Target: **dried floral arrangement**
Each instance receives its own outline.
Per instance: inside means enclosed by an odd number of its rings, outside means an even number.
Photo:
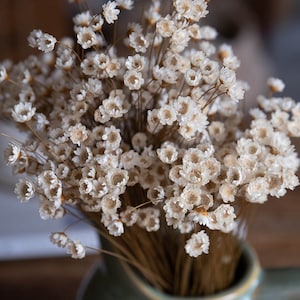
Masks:
[[[37,195],[39,200],[39,212],[42,219],[62,218],[66,214],[77,215],[79,211],[115,249],[115,256],[130,263],[153,285],[171,294],[189,296],[210,294],[225,288],[232,282],[240,251],[239,239],[246,237],[247,217],[252,203],[263,203],[271,196],[280,197],[299,184],[296,174],[299,160],[289,137],[298,137],[300,132],[300,105],[290,98],[274,96],[275,92],[282,92],[285,84],[275,77],[268,80],[270,95],[257,97],[258,106],[246,113],[253,118],[249,124],[244,121],[241,105],[249,85],[235,77],[240,62],[230,45],[216,43],[217,32],[214,28],[200,23],[208,12],[208,2],[203,0],[152,1],[144,11],[141,24],[129,21],[125,37],[117,34],[120,11],[133,9],[133,0],[120,0],[106,2],[95,15],[84,7],[83,1],[76,1],[83,10],[73,18],[75,38],[64,38],[59,41],[51,35],[34,29],[28,39],[30,46],[43,52],[16,64],[7,60],[0,64],[0,101],[2,118],[13,121],[26,135],[26,141],[22,142],[12,138],[5,152],[5,160],[13,169],[14,174],[25,174],[16,185],[15,192],[23,203]],[[65,249],[74,258],[84,258],[87,246],[67,236],[67,232],[55,232],[50,235],[51,242]],[[106,39],[103,28],[111,26],[114,33],[111,42]]]

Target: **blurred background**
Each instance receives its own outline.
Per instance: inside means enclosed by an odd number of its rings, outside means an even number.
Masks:
[[[210,13],[206,22],[218,29],[220,40],[225,41],[233,45],[235,52],[242,62],[239,74],[240,79],[246,80],[251,85],[251,92],[247,94],[247,101],[253,101],[256,95],[265,92],[265,84],[268,77],[273,76],[281,78],[286,84],[285,94],[296,100],[300,99],[299,71],[300,67],[300,1],[294,0],[210,0]],[[49,232],[63,230],[71,220],[63,220],[59,222],[44,221],[39,218],[37,203],[31,201],[26,204],[20,204],[13,192],[16,179],[11,176],[9,168],[0,159],[0,269],[7,271],[10,265],[1,263],[1,261],[12,261],[33,258],[45,258],[62,256],[65,252],[50,244],[48,238]],[[52,0],[48,1],[34,0],[0,0],[0,62],[8,57],[16,62],[24,58],[34,51],[27,46],[27,37],[32,29],[40,29],[53,35],[59,39],[64,36],[72,34],[72,25],[71,18],[77,10],[76,3],[68,3],[68,0]],[[300,231],[299,214],[300,209],[297,193],[300,197],[299,191],[287,200],[274,200],[272,204],[265,205],[257,214],[257,219],[249,236],[263,259],[262,264],[267,267],[300,266],[299,250],[300,246],[299,229]],[[93,230],[86,226],[78,225],[72,228],[75,236],[92,246],[97,246],[97,238]],[[18,134],[10,125],[4,122],[0,122],[0,131],[14,135]],[[0,148],[1,156],[8,142],[6,138],[0,137]],[[94,9],[100,8],[102,1],[88,0],[90,6]],[[275,247],[284,248],[287,254],[279,256],[279,251],[273,251]],[[0,275],[0,282],[4,280],[6,275]],[[62,299],[71,299],[64,295]],[[0,284],[0,290],[5,286]],[[134,1],[141,4],[141,0]],[[61,299],[56,295],[56,299]]]

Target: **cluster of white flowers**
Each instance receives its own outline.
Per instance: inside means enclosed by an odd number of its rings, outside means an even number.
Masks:
[[[240,207],[244,202],[263,203],[270,196],[280,197],[299,184],[295,173],[300,162],[289,137],[300,136],[300,105],[290,98],[273,96],[274,92],[282,92],[284,85],[280,79],[271,78],[267,84],[272,94],[270,98],[262,96],[258,97],[258,106],[250,111],[253,120],[247,129],[243,124],[239,103],[248,87],[246,83],[236,78],[236,71],[240,64],[230,45],[213,43],[217,35],[215,28],[200,25],[199,21],[207,15],[208,7],[206,0],[173,0],[173,8],[166,15],[162,14],[161,1],[153,0],[144,15],[144,27],[136,23],[129,23],[127,34],[123,41],[129,53],[118,53],[118,44],[108,45],[102,30],[104,26],[116,23],[122,10],[133,8],[133,0],[107,1],[96,16],[85,10],[74,17],[74,30],[77,37],[77,44],[68,37],[58,42],[54,37],[36,29],[29,35],[29,45],[45,52],[40,56],[33,56],[15,65],[8,61],[0,64],[0,107],[4,115],[10,118],[29,133],[26,143],[11,142],[5,153],[7,164],[12,165],[15,174],[24,173],[29,177],[19,181],[15,190],[21,201],[27,201],[35,195],[40,197],[40,214],[43,219],[63,217],[68,206],[73,206],[84,212],[96,214],[111,235],[120,236],[130,227],[138,226],[150,232],[160,230],[162,221],[178,233],[187,235],[185,251],[193,257],[209,252],[209,232],[217,230],[227,233],[235,231]],[[71,242],[63,233],[50,236],[54,243],[67,249],[76,259],[85,256],[84,246],[78,241]]]
[[[50,234],[50,241],[57,246],[62,248],[66,248],[67,255],[68,254],[70,254],[72,258],[79,259],[83,258],[86,254],[86,250],[84,245],[78,240],[72,240],[68,237],[66,233],[62,232],[55,232]]]

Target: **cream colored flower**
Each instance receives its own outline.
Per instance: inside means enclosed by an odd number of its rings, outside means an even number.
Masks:
[[[73,22],[75,26],[75,28],[84,27],[88,27],[92,19],[92,18],[91,14],[89,10],[87,10],[78,14],[73,18]]]
[[[69,240],[67,244],[66,243],[66,248],[67,254],[71,254],[71,257],[76,259],[80,259],[84,258],[86,254],[86,250],[84,245],[78,240],[74,240],[74,241]]]
[[[164,199],[165,193],[164,188],[161,186],[153,186],[149,188],[147,192],[147,197],[152,203],[156,205],[157,204],[162,200]]]
[[[84,166],[91,161],[93,157],[92,150],[88,147],[81,145],[81,146],[76,148],[76,149],[73,153],[72,162],[77,166]]]
[[[5,66],[1,65],[0,66],[0,83],[8,79],[8,77],[7,70],[6,70]]]
[[[262,153],[263,149],[259,143],[250,139],[242,138],[237,141],[237,145],[236,149],[239,155],[249,155],[258,156]]]
[[[107,228],[110,234],[116,237],[122,235],[124,232],[124,227],[122,221],[118,219],[114,219],[108,224]]]
[[[234,207],[228,204],[221,204],[210,214],[211,220],[209,224],[208,225],[209,228],[215,230],[221,230],[221,231],[226,233],[230,232],[234,229],[236,225],[235,221],[236,215],[234,211]]]
[[[269,192],[269,185],[266,177],[255,177],[257,178],[253,178],[249,183],[247,187],[247,191],[248,197],[247,197],[249,202],[258,203],[265,203],[263,202],[267,201],[267,196]]]
[[[160,210],[152,207],[148,207],[150,208],[139,209],[137,212],[138,217],[137,222],[137,224],[141,227],[146,229],[146,231],[150,232],[159,230],[160,226],[160,218],[159,220],[160,214]]]
[[[199,49],[203,51],[206,55],[207,57],[211,57],[212,56],[216,53],[216,49],[215,45],[210,42],[211,41],[207,41],[203,40],[205,41],[201,41],[199,45]]]
[[[35,192],[36,188],[32,181],[31,181],[27,179],[20,179],[16,185],[14,190],[17,196],[17,198],[21,200],[21,202],[27,202],[27,201],[35,196]]]
[[[121,67],[120,61],[116,58],[114,58],[110,60],[105,68],[105,74],[107,74],[109,78],[112,78],[117,76]]]
[[[180,197],[171,197],[165,201],[165,205],[163,206],[163,210],[164,208],[166,214],[171,217],[177,219],[183,219],[187,211],[187,209],[186,205],[182,202]]]
[[[58,247],[65,248],[69,242],[70,241],[67,235],[63,232],[54,232],[50,234],[50,241],[54,244],[58,246]]]
[[[30,121],[35,114],[36,112],[36,108],[32,106],[32,103],[28,102],[20,102],[14,106],[12,110],[11,114],[14,120],[19,123],[24,123]]]
[[[27,41],[28,39],[28,42],[29,46],[33,48],[37,48],[38,46],[38,42],[39,38],[41,38],[43,34],[44,33],[40,30],[34,29],[35,30],[31,31],[29,35]]]
[[[139,90],[144,83],[144,80],[141,73],[134,70],[129,70],[125,73],[124,78],[124,84],[131,90]]]
[[[175,163],[175,165],[171,167],[169,174],[169,179],[175,183],[175,184],[180,186],[184,186],[188,183],[188,179],[186,178],[184,170],[182,165],[176,165]]]
[[[37,40],[38,45],[38,49],[46,53],[53,51],[56,43],[57,41],[55,37],[49,34],[45,33]]]
[[[101,200],[101,208],[104,214],[115,214],[120,206],[121,206],[121,202],[118,196],[110,194],[108,194],[104,196],[103,197]]]
[[[284,90],[285,86],[284,82],[280,79],[272,77],[267,80],[267,84],[271,92],[275,93],[278,92],[282,92]]]
[[[165,17],[160,19],[156,24],[156,29],[159,34],[164,37],[171,37],[175,30],[176,30],[176,26],[174,21],[173,21],[169,15]]]
[[[94,15],[91,21],[91,23],[90,23],[93,30],[93,31],[97,32],[101,32],[104,22],[104,20],[101,15],[96,15],[96,16]]]
[[[206,57],[205,53],[202,51],[196,50],[192,50],[190,57],[191,63],[194,67],[200,67],[202,63]]]
[[[84,27],[80,28],[77,34],[77,40],[78,44],[82,46],[83,49],[87,49],[97,45],[98,41],[97,42],[97,37],[94,31],[89,27]]]
[[[128,56],[126,60],[125,65],[128,70],[134,70],[138,72],[140,72],[144,69],[146,62],[146,61],[145,57],[138,54],[137,54],[133,56]]]
[[[188,210],[192,210],[193,208],[201,205],[202,204],[201,189],[198,187],[200,186],[192,185],[188,185],[184,187],[183,191],[180,196],[180,197],[187,208]]]
[[[209,247],[210,243],[208,235],[206,234],[204,230],[201,230],[200,232],[192,234],[191,238],[186,242],[185,249],[186,253],[190,255],[192,257],[198,257],[198,256],[203,254],[203,253],[207,254],[209,250]]]
[[[176,111],[173,107],[173,106],[166,104],[167,105],[163,105],[158,111],[157,117],[162,125],[172,125],[177,119]]]
[[[129,170],[135,167],[138,163],[138,154],[137,152],[133,150],[129,150],[121,154],[120,159],[120,166],[125,169],[128,170]]]
[[[113,126],[109,126],[111,127],[106,127],[102,136],[102,138],[104,142],[105,149],[109,151],[118,149],[122,140],[122,138],[120,134],[120,130]]]
[[[209,40],[213,40],[217,37],[218,33],[217,33],[216,29],[208,25],[204,25],[199,28],[200,32],[200,35],[202,39]]]
[[[49,201],[47,198],[41,197],[41,200],[39,208],[39,212],[41,219],[45,220],[52,219],[60,219],[65,215],[65,211],[63,207],[61,205],[60,207],[56,207],[54,202],[53,201]]]
[[[10,142],[12,143],[9,143],[4,153],[4,157],[6,161],[7,165],[12,165],[16,163],[21,157],[21,148],[18,144],[14,143]]]
[[[197,24],[195,23],[193,24],[188,27],[188,31],[191,38],[195,40],[199,40],[201,39],[200,26]]]
[[[185,73],[185,77],[186,83],[190,86],[198,86],[202,77],[201,73],[198,72],[192,69],[188,69]]]
[[[134,134],[131,139],[131,142],[134,150],[140,152],[147,146],[147,135],[145,133],[141,132],[138,132]]]
[[[137,222],[138,218],[137,210],[133,207],[129,206],[127,206],[126,210],[120,213],[121,221],[128,227],[132,226]]]
[[[105,19],[108,24],[113,24],[118,18],[118,14],[119,16],[120,11],[121,10],[117,9],[118,3],[115,1],[108,1],[107,3],[103,4],[102,8],[103,10],[103,15]]]
[[[117,3],[120,7],[120,8],[128,10],[131,10],[133,8],[134,2],[133,0],[118,0],[116,1]]]
[[[160,123],[158,116],[158,109],[154,109],[152,110],[148,110],[147,115],[147,131],[153,134],[154,133],[156,133],[161,130],[162,126]]]
[[[176,145],[170,142],[166,142],[162,144],[161,148],[157,149],[157,153],[160,160],[164,163],[171,164],[176,161],[178,157],[178,153]]]
[[[120,188],[125,187],[128,180],[128,172],[125,170],[124,170],[116,168],[112,169],[109,169],[107,175],[105,176],[108,184],[112,189],[116,189]]]
[[[188,45],[188,43],[190,39],[187,29],[183,28],[179,28],[174,31],[171,37],[171,42],[170,46],[172,50],[173,51],[179,53],[183,51]]]
[[[225,203],[229,202],[233,202],[235,199],[235,197],[237,190],[236,186],[232,184],[228,183],[221,184],[219,192],[222,198],[222,199]]]
[[[89,132],[85,126],[79,123],[69,128],[69,131],[70,139],[72,142],[73,143],[78,145],[78,146],[86,140],[87,140],[88,136],[89,136]]]
[[[234,85],[236,81],[236,75],[234,71],[228,68],[224,67],[222,67],[221,71],[220,69],[219,80],[221,85],[220,88],[219,86],[220,90],[225,90],[225,91]]]
[[[208,129],[210,136],[218,142],[223,142],[226,137],[226,131],[224,123],[220,121],[213,121],[209,124]]]
[[[143,35],[142,33],[132,32],[129,36],[129,46],[131,47],[137,52],[145,53],[150,44],[149,38]]]

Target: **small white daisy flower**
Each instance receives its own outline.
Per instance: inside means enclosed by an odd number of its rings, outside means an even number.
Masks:
[[[21,156],[21,148],[20,146],[16,144],[11,142],[12,143],[9,143],[4,153],[4,157],[6,161],[7,165],[12,165],[16,163]]]
[[[90,27],[83,27],[81,28],[80,28],[78,33],[77,34],[77,40],[78,44],[82,46],[83,49],[87,49],[97,45],[98,42],[96,34]]]
[[[190,255],[192,257],[197,257],[203,253],[207,254],[209,249],[209,245],[210,243],[208,235],[206,234],[204,230],[200,231],[200,232],[192,234],[191,238],[186,242],[185,249],[186,253]]]
[[[78,145],[78,146],[87,139],[89,135],[89,132],[85,126],[79,123],[69,128],[69,133],[70,139],[73,143]]]
[[[105,19],[108,24],[113,24],[118,18],[118,14],[119,16],[120,11],[121,10],[117,9],[118,3],[115,1],[108,1],[107,3],[103,4],[102,8],[103,10],[103,15]]]
[[[282,92],[284,90],[285,86],[284,82],[280,79],[272,77],[267,80],[267,84],[271,92],[275,93],[280,92]]]
[[[67,235],[63,232],[54,232],[50,234],[50,238],[49,236],[51,242],[59,247],[64,248],[65,248],[70,240],[69,239]]]
[[[74,241],[69,240],[67,244],[66,245],[67,254],[71,254],[71,257],[76,259],[80,259],[84,258],[86,254],[86,250],[84,245],[78,240],[74,240]]]
[[[142,76],[142,73],[135,70],[129,70],[125,73],[124,78],[124,84],[131,90],[139,90],[142,86],[144,84],[144,80]]]
[[[31,180],[25,179],[21,178],[16,185],[14,192],[16,193],[17,197],[17,198],[21,200],[21,202],[27,202],[27,201],[35,196],[35,190],[36,190],[35,186]]]
[[[15,121],[19,123],[24,123],[30,121],[35,114],[36,110],[36,108],[32,106],[32,103],[28,102],[22,103],[24,102],[20,102],[13,107],[12,112],[12,116]]]
[[[5,66],[1,65],[0,66],[0,83],[8,79],[8,77],[7,70],[6,70]]]

